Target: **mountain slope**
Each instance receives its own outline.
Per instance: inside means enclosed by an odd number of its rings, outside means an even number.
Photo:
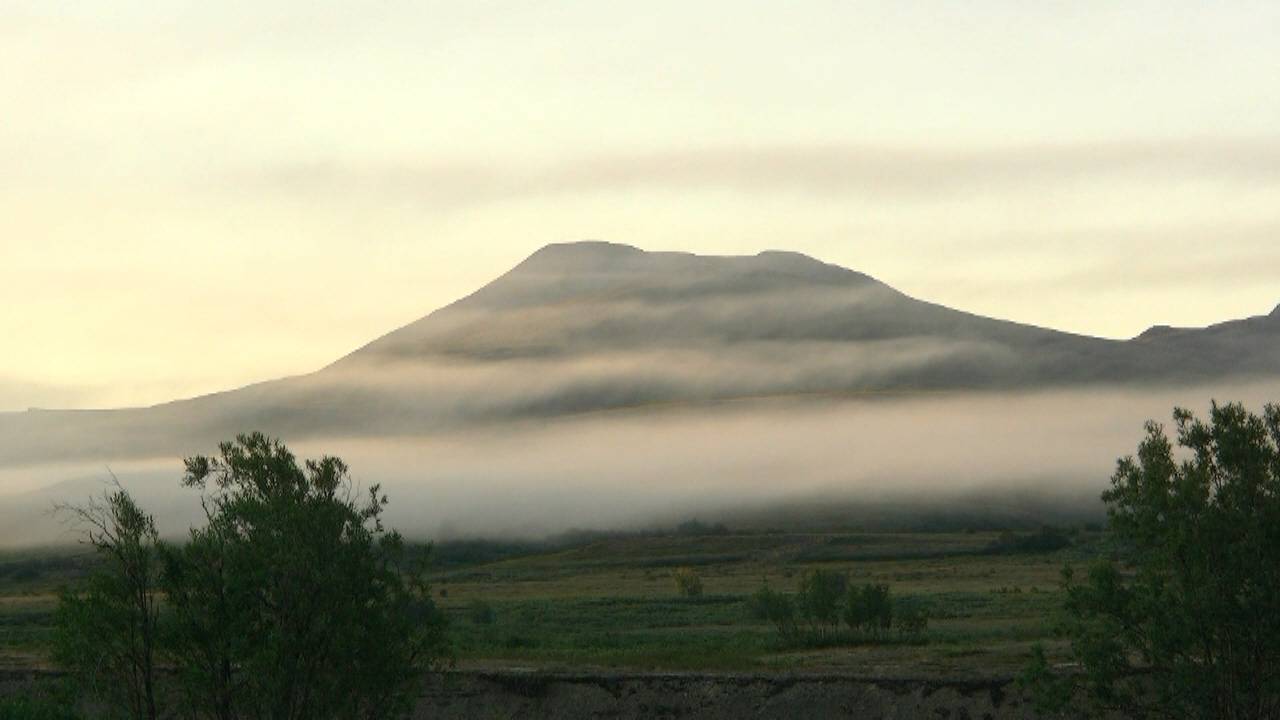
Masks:
[[[769,252],[747,257],[706,257],[683,253],[650,253],[629,246],[590,242],[548,246],[472,295],[374,341],[316,373],[154,407],[111,411],[42,411],[0,415],[0,466],[127,453],[152,456],[207,450],[212,443],[243,430],[258,429],[291,438],[331,435],[374,436],[431,433],[484,424],[606,410],[772,396],[842,395],[871,392],[1027,390],[1076,386],[1190,383],[1236,377],[1280,378],[1280,312],[1199,329],[1153,329],[1130,341],[1103,340],[977,316],[908,297],[870,277],[793,253]]]
[[[580,358],[638,351],[757,352],[767,348],[776,355],[822,354],[840,367],[840,372],[815,379],[808,391],[871,389],[964,389],[1040,387],[1081,383],[1154,382],[1280,372],[1280,312],[1200,329],[1149,333],[1129,342],[1092,338],[982,317],[913,299],[865,275],[793,253],[767,252],[753,257],[703,257],[682,253],[649,253],[630,247],[599,242],[547,246],[503,277],[469,297],[375,341],[337,363],[334,368],[372,367],[398,361],[448,360],[474,362],[548,358]],[[787,392],[784,366],[766,384]]]

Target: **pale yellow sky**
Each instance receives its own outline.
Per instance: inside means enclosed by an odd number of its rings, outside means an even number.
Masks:
[[[0,0],[0,408],[145,404],[311,370],[480,286],[546,243],[595,237],[657,249],[723,253],[792,249],[866,272],[914,295],[975,312],[1092,334],[1126,338],[1155,323],[1195,325],[1270,311],[1280,299],[1280,5],[1276,3],[760,2],[535,3],[523,2],[61,2]]]

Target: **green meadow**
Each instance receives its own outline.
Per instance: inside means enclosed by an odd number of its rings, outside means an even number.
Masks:
[[[449,617],[458,666],[479,668],[602,669],[841,673],[881,676],[995,676],[1016,674],[1026,663],[1032,644],[1042,643],[1053,657],[1065,659],[1063,643],[1053,632],[1061,601],[1060,572],[1065,563],[1081,564],[1106,551],[1106,535],[1080,528],[1063,533],[1067,546],[1047,549],[1022,541],[1035,535],[994,533],[736,532],[722,530],[719,534],[646,534],[588,537],[544,543],[487,541],[446,542],[431,549],[432,593]],[[891,630],[872,638],[843,627],[824,633],[784,638],[768,622],[751,617],[748,598],[762,586],[794,594],[801,574],[815,568],[846,574],[851,585],[886,584],[898,603],[909,602],[927,609],[928,629],[912,636]],[[0,669],[47,667],[58,588],[74,583],[92,568],[92,560],[83,548],[64,548],[0,553]],[[681,594],[673,576],[682,567],[701,580],[700,596]]]

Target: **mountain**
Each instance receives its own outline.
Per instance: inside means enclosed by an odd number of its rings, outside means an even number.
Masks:
[[[1155,327],[1128,341],[1094,338],[978,316],[909,297],[867,275],[785,251],[729,258],[645,251],[625,245],[587,242],[547,246],[475,293],[372,342],[317,372],[153,407],[103,411],[34,411],[0,414],[0,467],[122,454],[151,457],[208,450],[212,443],[251,428],[286,437],[414,435],[599,411],[678,406],[767,397],[855,396],[872,393],[1029,390],[1102,385],[1134,386],[1280,377],[1280,311],[1199,329]]]

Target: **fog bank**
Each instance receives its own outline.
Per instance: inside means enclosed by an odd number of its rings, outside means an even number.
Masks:
[[[631,529],[667,525],[692,517],[760,526],[911,525],[923,518],[982,514],[1025,523],[1100,514],[1097,495],[1105,486],[1117,458],[1134,451],[1147,418],[1167,421],[1175,404],[1205,413],[1210,399],[1243,400],[1255,410],[1280,393],[1277,383],[1136,391],[1109,389],[1009,394],[884,395],[856,399],[800,399],[728,402],[708,407],[595,413],[549,422],[530,421],[473,431],[391,439],[336,437],[289,443],[298,456],[339,455],[348,462],[358,484],[381,483],[391,497],[388,522],[413,538],[443,539],[482,536],[536,537],[572,529]],[[0,470],[0,544],[19,545],[69,541],[75,536],[46,511],[57,501],[81,501],[105,488],[106,466],[65,464]],[[113,461],[111,471],[155,514],[165,534],[178,535],[201,517],[194,492],[179,487],[181,461],[175,458]]]

